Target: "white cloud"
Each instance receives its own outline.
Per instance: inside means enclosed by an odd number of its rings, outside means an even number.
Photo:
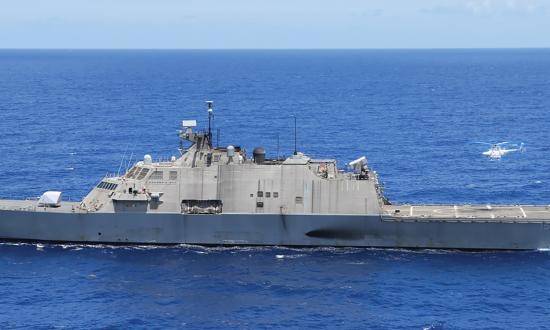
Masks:
[[[427,13],[451,15],[461,14],[466,14],[478,16],[515,15],[530,15],[549,14],[550,12],[547,8],[548,0],[446,0],[437,2],[434,6],[426,8],[422,11]]]
[[[467,0],[464,5],[466,10],[471,13],[477,15],[488,15],[511,14],[533,14],[544,11],[543,1],[537,0]]]

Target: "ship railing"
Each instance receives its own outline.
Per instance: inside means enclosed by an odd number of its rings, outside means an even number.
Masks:
[[[106,178],[119,178],[121,176],[120,173],[108,173],[110,172],[106,173],[104,176],[104,180]]]

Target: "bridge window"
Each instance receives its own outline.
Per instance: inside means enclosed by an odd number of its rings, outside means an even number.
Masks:
[[[257,193],[257,197],[263,197],[263,191],[258,191]]]
[[[148,174],[149,170],[150,169],[144,168],[143,168],[139,174],[137,178],[139,180],[140,180],[144,179],[147,174]]]
[[[277,192],[273,192],[273,198],[278,198],[279,197],[279,193]]]
[[[101,189],[110,190],[115,190],[118,186],[117,184],[105,182],[104,183],[103,181],[98,184],[97,188]]]
[[[265,192],[265,196],[266,198],[270,198],[271,196],[271,192]]]
[[[136,173],[139,169],[138,167],[132,167],[128,172],[126,175],[127,178],[134,178]]]

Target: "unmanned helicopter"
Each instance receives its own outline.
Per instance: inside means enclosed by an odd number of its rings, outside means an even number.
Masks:
[[[486,151],[482,152],[482,155],[486,156],[492,159],[499,159],[508,154],[514,152],[524,152],[525,150],[524,143],[522,143],[518,146],[517,144],[513,144],[509,142],[491,143],[479,142],[477,143],[488,145],[491,147]]]

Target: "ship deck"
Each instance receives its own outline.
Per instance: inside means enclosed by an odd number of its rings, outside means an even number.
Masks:
[[[35,200],[0,200],[0,210],[19,211],[42,212],[70,213],[78,212],[81,211],[77,207],[81,203],[77,202],[61,202],[61,205],[58,207],[44,207],[38,206],[38,202]]]
[[[506,222],[506,221],[521,222],[550,222],[550,205],[491,205],[488,204],[484,205],[387,205],[383,206],[383,215],[398,220],[428,220],[462,221],[475,220]]]
[[[382,215],[384,220],[395,221],[457,221],[464,222],[474,221],[519,222],[546,222],[550,223],[550,205],[487,205],[384,205],[382,208]],[[0,200],[0,210],[40,212],[65,213],[77,213],[84,212],[79,208],[80,202],[62,202],[59,207],[39,207],[36,200]]]

